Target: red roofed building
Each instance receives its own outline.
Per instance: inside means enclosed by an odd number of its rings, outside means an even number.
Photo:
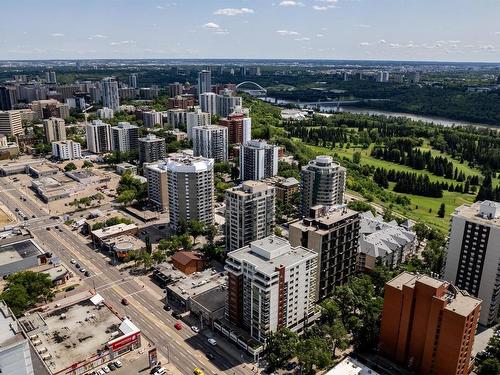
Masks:
[[[178,251],[173,255],[171,259],[174,266],[176,268],[187,275],[191,274],[195,272],[202,272],[205,266],[205,262],[199,254],[194,252],[188,251]]]

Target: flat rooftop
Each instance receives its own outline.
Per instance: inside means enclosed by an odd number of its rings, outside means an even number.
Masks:
[[[117,235],[124,232],[138,228],[136,224],[127,224],[122,223],[92,231],[92,235],[100,239],[103,239],[108,237],[111,236]]]
[[[405,285],[412,288],[418,283],[424,284],[433,288],[437,288],[446,287],[446,293],[439,298],[448,301],[445,310],[451,311],[462,316],[468,316],[483,301],[470,295],[465,291],[461,291],[451,284],[449,282],[433,278],[426,275],[416,274],[405,271],[388,282],[386,284],[398,289],[402,289],[404,284]]]
[[[89,298],[71,305],[58,308],[42,313],[34,313],[20,319],[20,323],[28,336],[39,334],[37,339],[42,342],[35,346],[37,350],[47,349],[46,353],[53,357],[45,362],[52,372],[61,370],[77,362],[84,361],[96,354],[111,340],[124,334],[120,330],[121,320],[106,306],[102,304],[95,306]]]
[[[5,347],[9,345],[14,344],[23,340],[25,340],[12,313],[3,300],[0,300],[0,347]]]
[[[203,293],[197,295],[192,298],[195,302],[202,306],[207,310],[211,312],[215,312],[216,311],[224,308],[226,304],[226,296],[227,298],[226,286],[222,286],[219,288],[214,288]]]
[[[456,209],[452,216],[461,217],[473,222],[479,223],[486,226],[491,226],[500,227],[500,202],[485,201],[483,202],[476,202],[470,205],[465,204],[457,208]],[[487,217],[487,213],[491,213],[493,215],[491,217]]]
[[[174,281],[166,287],[176,294],[185,298],[186,299],[194,297],[215,288],[219,288],[227,284],[227,276],[219,272],[212,267],[201,272],[196,272],[190,275],[186,275],[180,271],[174,270],[177,272],[169,274]],[[163,268],[163,272],[167,271],[168,267]]]
[[[364,365],[357,360],[349,356],[345,358],[329,371],[324,374],[327,375],[379,375],[379,373]]]
[[[305,260],[307,258],[312,258],[317,257],[316,253],[301,246],[296,247],[292,247],[288,241],[276,236],[270,236],[265,238],[252,242],[247,246],[236,250],[229,253],[229,259],[231,258],[254,265],[256,269],[268,275],[274,274],[277,267],[290,267]]]
[[[44,252],[32,239],[28,239],[17,242],[3,245],[0,245],[0,266],[6,265],[12,263],[28,258],[44,254]]]

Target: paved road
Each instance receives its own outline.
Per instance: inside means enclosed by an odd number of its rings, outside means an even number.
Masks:
[[[102,254],[94,251],[76,234],[61,224],[59,230],[54,228],[47,231],[46,227],[31,228],[34,234],[42,243],[45,248],[61,258],[63,262],[69,265],[71,259],[75,259],[93,275],[88,278],[83,278],[82,282],[91,289],[95,289],[99,293],[121,313],[128,316],[156,345],[165,357],[169,359],[182,373],[191,374],[194,367],[202,367],[209,375],[223,372],[242,375],[251,373],[248,368],[243,368],[239,366],[239,361],[231,357],[220,348],[211,346],[203,335],[195,335],[186,325],[182,330],[178,331],[172,328],[176,321],[169,313],[164,311],[160,296],[153,294],[148,288],[143,288],[142,284],[125,272],[121,273],[118,269],[108,264],[108,259]],[[209,352],[215,356],[214,361],[209,361],[204,355]],[[122,306],[121,301],[125,296],[131,304],[127,306]],[[74,272],[81,275],[75,268]]]

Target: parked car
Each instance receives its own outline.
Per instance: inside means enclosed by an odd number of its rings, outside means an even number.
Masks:
[[[80,268],[80,272],[85,273],[86,271],[86,269],[84,268]]]
[[[113,371],[117,369],[117,367],[113,364],[115,363],[109,363],[108,366],[111,371]]]
[[[191,330],[196,333],[199,333],[200,329],[196,326],[191,326]]]
[[[102,368],[102,369],[105,373],[109,373],[111,371],[107,365],[104,365]]]
[[[173,310],[172,315],[174,318],[178,319],[180,318],[181,314],[176,311],[174,311]]]
[[[166,373],[166,369],[164,367],[160,367],[153,375],[162,375]]]
[[[168,305],[164,305],[163,309],[167,311],[170,311],[171,309],[172,308]]]
[[[84,273],[86,277],[89,277],[91,275],[89,271],[88,270],[84,272],[86,273]]]
[[[122,366],[122,362],[119,360],[117,360],[113,362],[114,364],[117,368],[121,368]]]
[[[205,353],[205,356],[206,354],[207,359],[212,360],[214,359],[214,355],[211,353]]]
[[[125,298],[122,298],[122,299],[121,303],[126,306],[129,305],[129,301]]]
[[[71,264],[76,264],[76,260],[72,258],[70,261]]]
[[[177,330],[181,330],[182,328],[182,324],[180,322],[176,322],[174,325],[174,326]]]
[[[212,346],[216,346],[217,344],[216,340],[213,338],[208,338],[208,340],[207,340]]]

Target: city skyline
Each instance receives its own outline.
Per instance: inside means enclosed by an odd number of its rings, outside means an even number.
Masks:
[[[175,1],[149,0],[139,3],[129,0],[87,1],[84,8],[77,3],[70,4],[57,0],[50,1],[35,13],[24,12],[25,6],[36,5],[32,0],[3,4],[4,21],[0,27],[0,59],[28,59],[169,58],[221,58],[332,59],[493,62],[500,61],[500,29],[494,20],[500,9],[500,3],[492,0],[482,1],[480,5],[468,0],[423,1],[381,0],[376,2],[367,0],[285,0],[281,1],[249,0]],[[24,23],[19,27],[18,14],[23,14]],[[79,17],[90,22],[75,22]]]

